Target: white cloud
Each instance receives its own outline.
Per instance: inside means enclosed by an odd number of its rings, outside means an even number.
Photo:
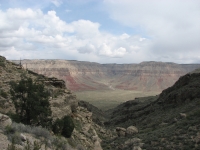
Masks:
[[[107,44],[104,43],[100,48],[99,55],[108,56],[112,56],[112,52],[110,48]]]
[[[130,37],[128,34],[125,33],[120,36],[120,37],[122,40],[127,39]]]
[[[67,22],[61,19],[56,12],[52,10],[45,13],[39,9],[23,9],[17,8],[0,11],[0,55],[5,55],[8,59],[31,58],[51,58],[74,59],[96,61],[103,63],[110,62],[125,63],[123,62],[130,63],[152,60],[161,61],[174,61],[179,63],[194,62],[199,62],[199,50],[200,46],[199,42],[200,36],[200,22],[199,18],[200,10],[200,3],[195,0],[193,2],[187,1],[183,2],[179,0],[175,2],[171,0],[167,1],[160,1],[154,0],[150,1],[144,0],[139,1],[135,0],[106,0],[104,3],[111,18],[126,26],[142,31],[141,36],[139,32],[136,36],[129,33],[124,33],[120,35],[115,35],[105,31],[101,31],[101,23],[82,19],[71,22]],[[53,0],[51,2],[58,7],[62,4],[62,1]]]
[[[91,53],[95,52],[95,46],[91,44],[86,44],[85,46],[78,48],[78,51],[81,53]]]
[[[100,34],[99,29],[100,25],[99,23],[95,23],[88,20],[77,20],[79,21],[75,21],[70,24],[74,27],[76,34],[76,36],[79,36],[77,37],[83,39],[88,38],[93,38],[94,36],[98,36]]]
[[[62,4],[62,0],[51,0],[51,1],[54,5],[58,7]]]
[[[92,56],[91,60],[95,60],[100,61],[104,58],[102,57],[120,58],[124,57],[127,53],[131,53],[139,49],[138,47],[142,47],[139,42],[140,36],[132,36],[125,33],[121,35],[113,35],[106,32],[101,32],[99,23],[88,21],[90,20],[81,20],[75,21],[68,23],[62,20],[57,16],[55,11],[49,11],[46,13],[44,13],[40,10],[25,9],[25,10],[16,8],[18,9],[9,9],[5,12],[1,11],[0,14],[1,18],[0,31],[1,32],[0,39],[0,54],[6,56],[10,59],[29,58],[55,58],[76,59],[80,58],[83,60],[89,60],[88,56],[84,54],[91,54]]]
[[[200,46],[199,42],[200,36],[200,22],[199,18],[200,14],[200,1],[198,0],[188,1],[190,0],[175,0],[177,1],[171,0],[164,1],[154,0],[149,1],[147,0],[123,0],[125,1],[117,0],[104,0],[104,4],[112,19],[115,20],[124,25],[133,28],[137,28],[143,32],[142,34],[152,41],[148,48],[154,56],[158,59],[165,61],[170,61],[183,62],[184,64],[185,60],[191,61],[199,54]],[[144,43],[145,41],[143,37],[139,40]],[[168,55],[168,59],[163,59],[163,55],[164,56]],[[193,56],[189,57],[188,56],[191,52]],[[185,54],[181,57],[179,57],[182,53]]]
[[[126,51],[126,49],[122,47],[119,48],[114,51],[114,55],[112,56],[117,57],[121,57],[125,55]]]
[[[122,47],[116,48],[118,49],[111,50],[111,47],[104,43],[103,43],[99,49],[101,49],[99,51],[99,55],[111,57],[123,57],[125,55],[126,51],[126,49]]]
[[[139,41],[141,41],[141,42],[145,40],[147,38],[140,38]]]

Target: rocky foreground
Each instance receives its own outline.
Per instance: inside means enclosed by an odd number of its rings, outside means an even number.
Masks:
[[[200,79],[200,71],[198,70],[187,74],[183,76],[172,86],[163,91],[160,95],[140,98],[123,103],[115,108],[106,112],[102,112],[95,107],[86,102],[78,102],[75,95],[68,89],[64,87],[64,82],[60,79],[44,76],[29,70],[25,70],[20,66],[8,61],[4,57],[0,57],[0,69],[1,75],[0,86],[1,84],[0,93],[0,149],[6,150],[8,146],[12,144],[12,138],[14,137],[17,141],[16,147],[24,149],[27,145],[27,143],[33,147],[35,143],[41,145],[40,149],[83,150],[137,150],[196,150],[200,149]],[[46,88],[50,90],[52,95],[49,100],[51,104],[52,116],[54,119],[63,117],[65,115],[70,115],[73,119],[75,126],[71,138],[65,138],[61,136],[57,136],[51,131],[38,127],[33,127],[15,123],[9,117],[10,112],[14,111],[13,105],[10,99],[9,88],[9,83],[11,80],[18,81],[25,72],[30,77],[42,81],[45,85]]]
[[[4,57],[0,57],[0,88],[0,140],[0,149],[3,150],[7,149],[8,145],[11,145],[13,138],[17,139],[17,143],[16,147],[21,148],[25,148],[27,142],[33,146],[35,141],[41,144],[41,149],[45,149],[45,144],[47,149],[80,149],[101,150],[101,140],[97,133],[104,129],[92,121],[92,113],[85,108],[78,105],[78,101],[69,89],[65,88],[65,85],[63,81],[55,78],[49,78],[44,76],[25,69],[21,66],[8,61]],[[67,139],[63,137],[54,135],[53,132],[39,127],[33,127],[15,123],[11,120],[9,116],[10,112],[15,112],[14,107],[12,103],[11,98],[9,91],[10,87],[9,82],[12,81],[20,81],[22,73],[35,80],[40,81],[45,84],[45,87],[51,92],[51,96],[49,100],[51,105],[52,115],[53,119],[61,118],[66,115],[72,116],[75,126],[75,128],[71,137]],[[104,133],[107,133],[106,129]],[[111,134],[107,136],[112,136]]]

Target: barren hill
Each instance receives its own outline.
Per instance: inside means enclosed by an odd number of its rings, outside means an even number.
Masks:
[[[181,76],[200,67],[200,64],[181,64],[158,62],[143,62],[139,64],[102,64],[91,62],[76,61],[72,60],[71,61],[65,60],[22,60],[21,62],[24,67],[29,69],[40,74],[61,79],[65,81],[68,88],[74,91],[95,90],[99,90],[112,89],[110,90],[119,89],[129,90],[146,91],[155,91],[160,92],[164,89],[168,87],[173,85],[178,79]],[[19,61],[15,61],[13,62],[19,63]]]

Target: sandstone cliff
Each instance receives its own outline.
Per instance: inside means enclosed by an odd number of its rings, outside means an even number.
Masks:
[[[73,91],[92,90],[112,89],[110,90],[119,89],[129,90],[144,91],[153,91],[160,92],[164,89],[172,85],[177,81],[179,77],[197,68],[200,68],[200,64],[189,64],[187,65],[171,63],[155,62],[143,62],[139,64],[101,64],[90,62],[75,61],[59,60],[22,60],[21,62],[25,68],[29,69],[40,74],[51,77],[55,77],[63,80],[66,82],[66,86]],[[19,61],[15,61],[13,62],[19,63]]]

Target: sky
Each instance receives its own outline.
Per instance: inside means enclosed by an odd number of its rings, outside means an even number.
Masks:
[[[152,61],[173,62],[181,64],[192,63],[200,63],[200,0],[0,0],[0,54],[10,60],[29,59],[60,59],[71,60],[88,61],[102,63],[139,63],[145,61]]]

